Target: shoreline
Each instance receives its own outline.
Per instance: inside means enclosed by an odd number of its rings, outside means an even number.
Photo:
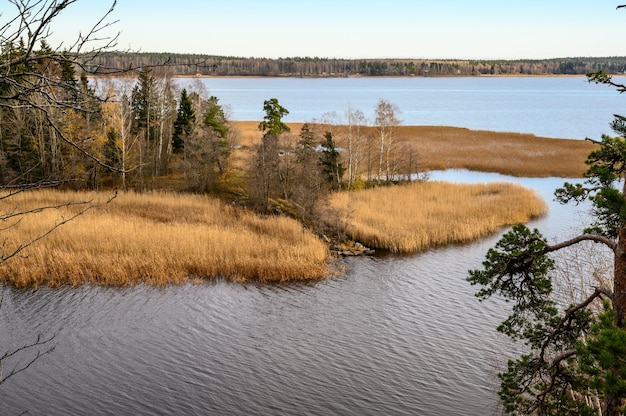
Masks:
[[[363,78],[371,79],[400,78],[587,78],[587,74],[479,74],[457,75],[437,75],[433,76],[411,75],[368,75],[354,74],[342,76],[332,75],[297,75],[293,74],[271,75],[211,75],[197,74],[193,75],[175,74],[171,74],[166,77],[174,79],[215,79],[219,78],[232,79],[268,79],[273,78],[280,79],[289,78],[304,79],[308,78],[313,79],[330,79]],[[127,74],[117,75],[95,74],[87,75],[88,78],[99,79],[109,79],[130,77],[135,78],[133,71]],[[626,74],[610,74],[614,77],[626,77]]]

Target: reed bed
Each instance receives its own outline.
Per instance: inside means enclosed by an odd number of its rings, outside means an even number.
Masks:
[[[431,126],[401,126],[397,133],[399,137],[415,146],[418,156],[421,169],[426,170],[462,168],[476,171],[495,172],[521,177],[580,177],[588,168],[585,161],[589,153],[598,147],[589,141],[566,139],[546,138],[528,134],[471,130],[463,128]]]
[[[349,237],[373,248],[384,249],[396,253],[409,253],[422,251],[434,246],[468,242],[496,232],[503,226],[526,222],[531,219],[543,215],[548,210],[545,202],[532,191],[515,184],[505,183],[475,184],[455,184],[443,182],[418,182],[410,185],[379,188],[334,194],[331,200],[331,206],[343,213],[343,217],[347,218],[345,230]]]
[[[18,287],[26,287],[92,284],[114,286],[144,283],[155,285],[175,284],[203,278],[222,277],[239,283],[252,279],[266,282],[320,279],[329,276],[328,261],[329,251],[326,245],[295,221],[280,217],[263,218],[252,213],[206,197],[190,195],[156,193],[152,194],[122,193],[110,203],[85,213],[26,249],[22,254],[0,265],[1,280]],[[3,231],[5,252],[43,233],[62,218],[67,218],[79,210],[81,206],[71,206],[25,216],[21,221]],[[3,213],[18,207],[23,210],[34,207],[87,199],[106,200],[107,194],[72,193],[47,190],[24,193],[13,197],[0,205]]]
[[[411,145],[417,153],[419,170],[462,169],[489,172],[496,172],[521,177],[580,177],[587,169],[585,161],[589,153],[597,147],[591,143],[583,140],[546,138],[528,134],[471,130],[464,128],[437,126],[400,126],[395,133],[397,144]],[[260,141],[261,134],[258,130],[258,122],[241,121],[234,123],[239,132],[240,142],[246,150]],[[302,123],[289,123],[292,133],[299,134]],[[373,127],[363,129],[364,136],[375,137],[376,133]],[[339,126],[335,129],[341,147],[341,133],[345,126]]]

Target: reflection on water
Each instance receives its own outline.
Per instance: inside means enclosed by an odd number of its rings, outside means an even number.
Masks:
[[[496,372],[510,349],[508,341],[494,331],[495,326],[506,315],[506,305],[496,300],[479,303],[465,280],[468,269],[479,267],[486,251],[499,237],[493,236],[475,243],[434,249],[414,256],[353,259],[344,260],[348,271],[340,277],[318,283],[262,286],[232,284],[224,281],[159,288],[141,286],[119,289],[92,287],[28,290],[1,288],[0,352],[31,340],[39,333],[55,335],[56,350],[0,387],[0,407],[9,414],[50,415],[160,414],[297,415],[357,414],[362,415],[485,415],[497,408]],[[577,215],[552,204],[550,215],[531,224],[555,234],[578,221]],[[493,175],[458,172],[434,172],[433,178],[485,181],[494,179]],[[514,179],[545,194],[563,181],[552,179]]]

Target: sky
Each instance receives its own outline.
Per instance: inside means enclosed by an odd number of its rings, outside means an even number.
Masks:
[[[528,0],[524,1],[460,0],[308,0],[118,0],[107,21],[116,23],[104,32],[109,36],[119,35],[116,49],[149,52],[191,53],[232,56],[277,58],[301,56],[335,58],[492,59],[535,59],[589,56],[626,56],[626,45],[623,41],[626,18],[626,9],[615,10],[621,0]],[[112,0],[77,0],[53,21],[51,46],[67,43],[89,30],[110,8]],[[15,14],[15,8],[8,0],[0,1],[0,25]]]

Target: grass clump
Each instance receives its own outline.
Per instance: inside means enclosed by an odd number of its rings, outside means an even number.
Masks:
[[[347,218],[344,232],[351,238],[373,248],[384,249],[396,253],[409,253],[422,251],[430,247],[471,241],[495,232],[504,226],[524,222],[546,213],[547,207],[543,200],[532,191],[518,185],[507,183],[473,184],[457,184],[442,182],[417,182],[406,186],[396,186],[333,194],[331,201],[331,206],[342,213],[343,218]]]
[[[122,193],[110,203],[84,214],[26,249],[22,254],[0,265],[1,280],[18,287],[26,287],[92,284],[115,286],[143,283],[158,285],[182,283],[194,278],[223,277],[236,282],[243,282],[251,279],[267,282],[318,279],[328,276],[328,263],[329,251],[326,245],[293,220],[281,217],[263,217],[208,197],[189,195],[158,193],[146,194]],[[59,209],[49,210],[26,216],[3,231],[6,252],[42,234],[62,218],[71,216],[80,206],[69,206]],[[21,211],[36,207],[57,205],[69,201],[107,198],[107,194],[66,192],[47,190],[22,193],[2,202],[0,208],[4,213],[18,206]]]

